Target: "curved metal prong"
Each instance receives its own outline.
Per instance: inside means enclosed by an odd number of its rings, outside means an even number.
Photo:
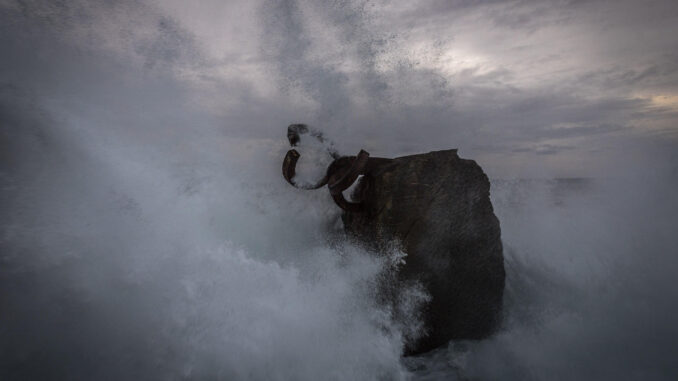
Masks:
[[[287,182],[294,186],[296,186],[293,180],[295,173],[296,164],[300,156],[300,154],[295,150],[293,149],[288,151],[283,161],[282,169],[283,175]]]
[[[318,130],[308,126],[304,124],[292,124],[288,126],[287,137],[289,142],[292,147],[296,147],[299,143],[301,138],[301,135],[308,134],[320,142],[324,147],[328,153],[333,159],[337,159],[341,157],[334,148],[333,142],[325,137],[322,132]]]
[[[363,150],[361,150],[351,164],[351,166],[344,172],[331,177],[329,181],[329,188],[332,195],[340,193],[348,188],[355,182],[359,175],[363,174],[363,171],[369,159],[369,153]]]
[[[363,210],[363,206],[362,203],[356,203],[348,202],[344,197],[342,193],[332,195],[333,199],[338,206],[342,209],[349,212],[359,212]]]
[[[292,124],[288,126],[287,135],[288,140],[293,148],[299,143],[300,139],[300,134],[305,134],[309,131],[308,127],[304,124]]]
[[[363,208],[361,203],[354,203],[347,201],[344,197],[342,192],[350,187],[357,179],[363,173],[369,159],[369,153],[363,150],[361,150],[351,163],[350,167],[343,171],[337,171],[330,176],[328,188],[336,204],[345,211],[354,212],[360,212]]]
[[[295,150],[293,149],[288,151],[283,161],[282,169],[283,175],[287,182],[297,188],[310,190],[317,189],[327,184],[328,175],[325,175],[317,184],[313,185],[301,185],[297,184],[294,180],[297,160],[300,158],[300,154]]]

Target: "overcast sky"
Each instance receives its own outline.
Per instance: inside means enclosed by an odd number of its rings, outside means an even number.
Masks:
[[[1,100],[6,104],[26,103],[83,132],[134,125],[134,134],[152,149],[179,134],[187,145],[198,125],[214,126],[225,139],[284,140],[286,124],[303,121],[326,131],[344,154],[354,154],[362,147],[376,156],[392,156],[459,147],[461,156],[477,160],[492,177],[605,176],[648,170],[674,170],[678,165],[678,1],[658,1],[251,1],[66,1],[62,2],[0,0],[3,57],[0,63]]]

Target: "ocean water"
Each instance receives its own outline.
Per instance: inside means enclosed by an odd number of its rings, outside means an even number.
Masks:
[[[492,180],[491,197],[502,227],[507,275],[504,327],[493,337],[477,342],[455,342],[423,357],[402,358],[403,337],[417,333],[416,311],[427,296],[416,288],[403,291],[401,319],[377,301],[376,289],[406,257],[396,250],[377,257],[342,237],[338,210],[326,191],[300,191],[283,182],[279,166],[285,150],[285,141],[205,140],[201,155],[154,152],[119,131],[112,135],[85,133],[40,114],[25,113],[17,102],[2,111],[15,123],[2,131],[8,147],[0,192],[3,212],[0,281],[0,371],[3,379],[453,379],[465,380],[588,379],[673,379],[676,375],[678,292],[673,283],[678,265],[677,252],[675,178],[648,177],[606,179]],[[314,169],[301,167],[301,176],[315,176]]]

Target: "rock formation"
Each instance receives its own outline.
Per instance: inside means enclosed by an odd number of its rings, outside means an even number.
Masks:
[[[341,156],[331,151],[334,160],[321,182],[304,189],[316,189],[327,184],[335,201],[344,211],[342,218],[345,230],[351,235],[378,251],[392,247],[394,242],[399,244],[407,255],[398,273],[399,283],[419,282],[431,296],[422,313],[425,335],[406,345],[406,354],[416,354],[429,351],[456,339],[481,339],[493,333],[500,326],[505,275],[499,222],[493,211],[489,196],[490,185],[487,177],[476,162],[459,158],[455,149],[389,159],[369,157],[368,152],[362,151],[356,156]],[[294,169],[300,154],[292,148],[283,161],[283,175],[290,184],[301,187],[294,182]],[[299,140],[299,135],[310,132],[305,125],[291,125],[288,129],[288,139],[293,147]],[[353,202],[347,201],[342,194],[359,176],[363,175],[353,193]],[[322,134],[311,131],[311,135],[322,140]]]
[[[494,214],[489,195],[490,185],[487,177],[475,161],[459,159],[456,149],[395,158],[372,167],[364,175],[354,194],[363,207],[361,212],[345,211],[342,217],[346,231],[371,245],[385,247],[397,240],[407,255],[399,275],[402,281],[420,281],[432,297],[422,313],[426,335],[415,342],[407,344],[406,353],[411,354],[426,352],[444,344],[453,339],[481,339],[493,333],[501,322],[502,301],[505,277],[499,221]]]

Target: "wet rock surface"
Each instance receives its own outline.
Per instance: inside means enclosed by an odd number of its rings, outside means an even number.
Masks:
[[[377,250],[383,249],[397,241],[407,255],[398,275],[401,282],[420,282],[432,298],[423,308],[422,318],[426,332],[424,336],[407,344],[406,353],[410,355],[430,351],[454,339],[481,339],[493,333],[500,325],[505,275],[499,222],[495,214],[489,197],[490,187],[488,178],[476,162],[459,158],[455,149],[389,159],[378,159],[364,175],[353,194],[354,199],[362,203],[364,209],[359,212],[345,211],[342,217],[345,231]]]

